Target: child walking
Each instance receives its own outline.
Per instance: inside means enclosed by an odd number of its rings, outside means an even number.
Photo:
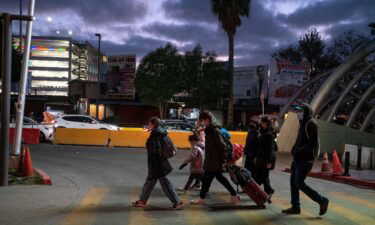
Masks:
[[[188,141],[190,142],[191,146],[191,151],[189,155],[182,164],[179,169],[183,169],[186,165],[190,163],[190,174],[187,182],[185,186],[184,187],[179,189],[182,193],[186,193],[190,187],[193,181],[195,180],[195,183],[193,187],[197,189],[198,191],[200,188],[200,181],[202,176],[204,172],[203,170],[204,152],[204,142],[200,142],[199,140],[199,136],[196,134],[192,134],[194,135],[189,136]]]

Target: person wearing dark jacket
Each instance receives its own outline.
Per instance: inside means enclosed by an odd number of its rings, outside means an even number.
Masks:
[[[225,158],[225,148],[226,144],[222,134],[220,132],[219,126],[214,125],[213,120],[213,115],[209,112],[204,112],[200,114],[199,119],[200,123],[205,127],[205,133],[206,137],[205,146],[205,158],[203,166],[204,173],[202,179],[202,186],[199,199],[193,200],[192,199],[191,203],[197,205],[205,205],[205,198],[208,192],[214,178],[215,178],[231,193],[230,204],[240,204],[240,199],[235,190],[229,182],[227,178],[223,174],[224,170]]]
[[[246,142],[244,150],[245,157],[246,155],[245,165],[244,167],[250,171],[252,175],[256,175],[256,164],[257,146],[259,133],[258,128],[258,124],[254,121],[252,121],[251,123],[250,121],[248,133],[246,138]]]
[[[167,132],[162,128],[160,126],[161,122],[159,118],[155,117],[152,117],[149,122],[149,126],[151,133],[146,143],[147,152],[148,160],[148,175],[146,181],[144,185],[138,201],[132,202],[133,206],[138,207],[147,207],[147,202],[152,192],[154,187],[158,181],[166,195],[173,204],[172,209],[181,209],[184,207],[184,203],[180,199],[171,183],[166,176],[172,171],[172,167],[167,158],[162,155],[162,146],[163,138],[167,137]]]
[[[291,214],[301,214],[300,205],[299,190],[303,191],[306,195],[319,204],[320,208],[319,215],[323,215],[327,212],[329,201],[327,198],[322,196],[306,184],[305,181],[307,175],[313,167],[314,160],[319,156],[319,152],[320,146],[319,147],[318,127],[316,123],[313,119],[313,109],[307,104],[303,103],[302,106],[293,106],[292,110],[297,113],[300,125],[296,141],[292,149],[293,161],[291,167],[291,175],[290,179],[291,193],[291,201],[292,207],[281,212]]]
[[[260,185],[263,185],[265,191],[269,196],[268,200],[271,204],[271,197],[275,191],[271,186],[269,176],[270,170],[274,169],[276,160],[276,155],[275,153],[276,149],[276,145],[274,133],[272,127],[271,121],[267,117],[263,117],[261,120],[260,136],[259,136],[257,144],[257,153],[256,172],[254,177],[256,182]]]

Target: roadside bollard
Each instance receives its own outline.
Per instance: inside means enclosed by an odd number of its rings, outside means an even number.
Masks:
[[[344,167],[345,165],[345,170],[343,174],[343,176],[352,176],[349,174],[349,170],[350,156],[350,152],[346,152],[345,155],[345,163]]]
[[[357,147],[358,151],[357,154],[358,152],[357,157],[357,163],[356,170],[362,170],[361,164],[362,152],[362,144],[358,144]]]

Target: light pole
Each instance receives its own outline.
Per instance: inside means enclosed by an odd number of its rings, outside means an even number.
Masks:
[[[96,104],[96,119],[99,119],[99,105],[100,89],[100,56],[101,38],[101,34],[99,33],[95,33],[95,37],[96,35],[98,38],[98,60],[97,64],[98,70],[97,82],[97,86],[98,90],[97,89]]]

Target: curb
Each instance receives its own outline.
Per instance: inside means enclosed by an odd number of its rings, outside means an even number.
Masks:
[[[34,172],[40,176],[42,177],[41,182],[42,185],[52,185],[52,181],[50,177],[49,177],[47,173],[39,169],[35,168],[34,167]]]
[[[320,172],[311,172],[307,175],[310,177],[322,179],[334,182],[347,184],[349,185],[356,186],[364,188],[367,188],[375,190],[375,181],[366,180],[358,179],[350,177],[342,176],[334,176],[330,174],[324,174]],[[284,168],[286,169],[282,171],[285,172],[290,173],[292,169],[288,168]]]

